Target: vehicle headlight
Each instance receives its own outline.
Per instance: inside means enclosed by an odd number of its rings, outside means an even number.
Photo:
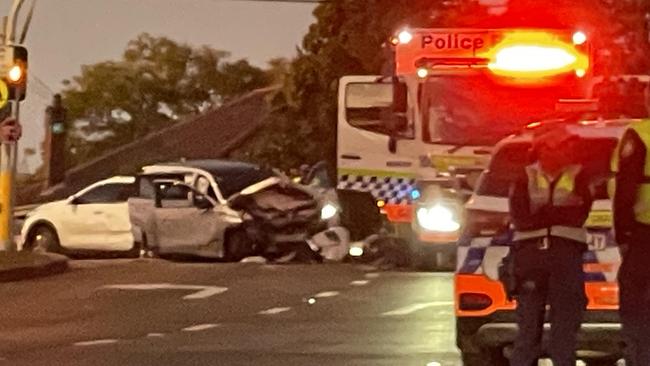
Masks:
[[[361,246],[354,246],[354,245],[349,248],[349,255],[352,257],[361,257],[364,253],[364,248]]]
[[[324,220],[328,220],[335,216],[338,212],[338,208],[332,204],[330,203],[329,203],[322,207],[321,212],[321,219]]]
[[[447,232],[454,232],[460,229],[460,224],[456,218],[454,218],[454,213],[451,209],[440,204],[437,204],[430,208],[421,207],[417,211],[417,219],[420,226],[428,231]]]

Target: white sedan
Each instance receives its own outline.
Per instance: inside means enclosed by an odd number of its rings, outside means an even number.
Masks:
[[[135,178],[119,176],[107,179],[96,183],[84,189],[67,199],[46,204],[40,206],[28,214],[21,232],[21,240],[22,250],[30,250],[60,252],[122,252],[128,255],[135,256],[139,255],[139,245],[135,242],[129,217],[127,200],[135,193]]]

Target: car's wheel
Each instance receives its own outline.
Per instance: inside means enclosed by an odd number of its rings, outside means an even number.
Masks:
[[[144,232],[142,235],[142,241],[140,244],[140,248],[141,256],[147,258],[154,258],[159,257],[159,252],[156,247],[151,246],[147,236]]]
[[[461,356],[464,366],[509,366],[509,361],[503,354],[503,348],[487,348],[489,349],[484,349],[479,353],[465,353],[463,352]]]
[[[227,232],[226,234],[224,246],[224,260],[231,262],[237,262],[254,254],[254,248],[253,241],[248,236],[245,230],[239,229],[234,229]]]
[[[60,242],[57,234],[55,230],[49,226],[42,224],[44,225],[39,225],[32,229],[29,235],[29,240],[26,249],[37,252],[61,252]]]

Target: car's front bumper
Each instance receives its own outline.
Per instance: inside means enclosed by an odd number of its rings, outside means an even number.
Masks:
[[[620,337],[620,332],[621,328],[620,324],[608,323],[587,323],[582,324],[578,336],[578,349],[583,350],[596,351],[611,354],[619,353],[621,349],[620,344],[622,340]],[[495,324],[486,324],[479,329],[476,335],[477,339],[482,346],[491,348],[500,347],[513,343],[517,336],[518,328],[516,324],[512,323],[497,323]],[[545,324],[544,329],[543,343],[547,344],[550,337],[550,324]]]
[[[464,352],[477,352],[482,348],[492,348],[511,347],[518,335],[518,327],[516,323],[514,311],[501,311],[490,316],[477,318],[463,317],[457,317],[457,345]],[[621,327],[618,317],[618,313],[614,310],[587,310],[584,315],[582,324],[578,336],[577,350],[609,355],[618,356],[622,355],[622,346]],[[551,327],[548,322],[544,325],[543,338],[543,350],[547,355]]]

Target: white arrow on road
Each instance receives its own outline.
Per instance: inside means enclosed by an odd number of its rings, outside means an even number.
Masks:
[[[203,299],[226,292],[228,290],[226,287],[210,286],[187,285],[163,283],[161,284],[120,284],[103,286],[103,288],[107,289],[130,290],[191,290],[196,292],[185,296],[182,299],[189,300]]]

